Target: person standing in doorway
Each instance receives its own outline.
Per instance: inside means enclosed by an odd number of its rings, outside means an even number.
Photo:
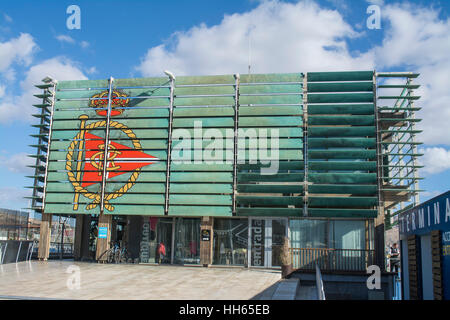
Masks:
[[[159,263],[161,264],[165,257],[166,253],[166,251],[165,246],[163,242],[160,242],[158,246]]]
[[[400,253],[397,247],[397,243],[395,243],[391,246],[390,251],[390,266],[391,272],[398,272],[400,259],[399,258]]]

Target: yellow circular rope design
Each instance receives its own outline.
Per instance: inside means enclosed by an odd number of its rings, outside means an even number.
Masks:
[[[101,201],[101,196],[97,193],[93,193],[82,187],[75,177],[72,168],[73,155],[76,144],[76,140],[80,140],[82,133],[80,131],[73,139],[68,149],[69,151],[66,157],[66,168],[69,180],[74,187],[76,193],[79,193],[88,198],[94,200],[92,203],[87,205],[85,209],[90,210],[96,208]],[[109,211],[113,211],[114,207],[107,201],[120,197],[125,193],[135,184],[141,169],[137,168],[128,180],[126,184],[117,190],[107,195],[104,200],[104,206]],[[123,132],[132,140],[133,145],[136,150],[142,150],[142,146],[133,131],[126,126],[116,121],[110,121],[110,126],[120,129]],[[95,129],[99,127],[106,126],[106,120],[91,123],[84,128],[85,132]]]

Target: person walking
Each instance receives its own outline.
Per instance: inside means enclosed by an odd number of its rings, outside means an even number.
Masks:
[[[160,242],[158,246],[159,263],[160,264],[161,264],[165,257],[166,253],[166,251],[165,246],[163,242]]]

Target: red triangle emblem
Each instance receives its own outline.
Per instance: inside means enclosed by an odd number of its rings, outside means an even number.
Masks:
[[[106,177],[108,179],[124,174],[154,163],[160,159],[153,156],[118,143],[111,141],[110,140],[108,156],[108,165]],[[82,188],[102,181],[104,148],[105,140],[102,138],[87,132],[85,135],[85,164],[83,177],[81,183]]]

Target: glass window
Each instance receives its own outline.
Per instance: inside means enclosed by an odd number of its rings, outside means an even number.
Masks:
[[[326,235],[328,220],[298,219],[290,220],[290,246],[293,248],[326,248],[327,246]]]
[[[175,228],[175,236],[174,259],[174,263],[183,264],[200,264],[200,219],[194,218],[177,218]]]
[[[334,269],[338,270],[365,270],[366,263],[365,248],[365,221],[361,220],[336,220],[332,222],[333,228],[331,243],[336,250],[334,259],[335,263]]]
[[[0,240],[7,240],[7,235],[8,233],[6,228],[0,228]]]
[[[332,247],[338,249],[365,249],[365,221],[361,220],[335,220],[333,222]]]
[[[248,219],[214,219],[213,255],[213,264],[222,265],[247,265],[248,232]]]
[[[5,212],[1,209],[0,210],[0,226],[6,225],[7,223],[7,213]]]
[[[164,218],[144,216],[138,232],[139,232],[139,236],[134,235],[134,226],[137,222],[128,225],[123,231],[126,236],[122,235],[123,238],[128,239],[129,243],[128,244],[130,252],[136,247],[136,242],[140,241],[138,246],[140,263],[156,263],[171,264],[172,235],[173,229],[173,218]]]
[[[272,267],[277,266],[281,266],[282,262],[281,258],[283,242],[286,235],[286,224],[287,220],[281,219],[273,219],[271,225],[272,223],[272,255],[271,253],[272,259]]]

